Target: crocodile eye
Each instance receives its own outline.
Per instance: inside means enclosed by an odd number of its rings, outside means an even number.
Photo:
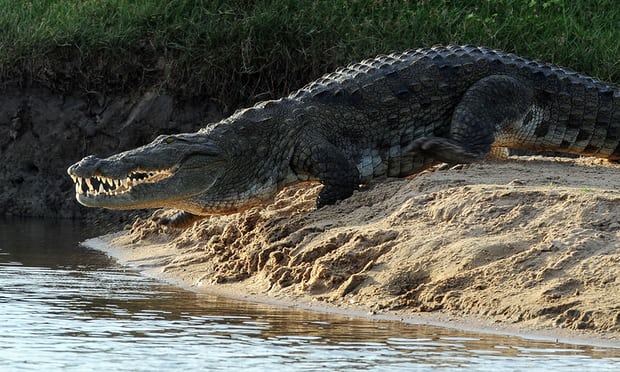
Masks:
[[[167,137],[165,140],[165,141],[167,144],[171,144],[171,143],[175,142],[175,138],[173,137]]]

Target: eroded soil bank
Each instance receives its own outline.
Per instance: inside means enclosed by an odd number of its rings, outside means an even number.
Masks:
[[[221,118],[209,100],[202,98],[182,100],[155,90],[131,93],[126,95],[108,96],[95,92],[58,93],[43,87],[25,88],[4,88],[0,99],[0,215],[77,218],[99,216],[106,221],[125,220],[129,214],[125,212],[110,213],[100,210],[83,208],[75,201],[73,184],[66,173],[67,167],[87,155],[105,156],[146,144],[160,134],[196,131],[207,123]]]
[[[308,185],[289,188],[280,193],[272,204],[229,216],[210,217],[183,231],[161,227],[149,219],[137,221],[110,242],[122,262],[147,268],[161,276],[199,291],[222,291],[237,295],[256,295],[298,303],[322,303],[379,314],[390,312],[408,316],[422,312],[431,312],[449,317],[470,317],[491,325],[506,325],[522,329],[564,329],[573,334],[593,334],[604,339],[617,341],[620,333],[620,166],[594,159],[573,159],[530,157],[512,157],[506,161],[490,161],[453,169],[434,169],[411,178],[378,182],[337,205],[315,210],[314,203],[319,186]]]

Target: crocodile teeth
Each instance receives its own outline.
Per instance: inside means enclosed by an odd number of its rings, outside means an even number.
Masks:
[[[141,184],[150,183],[155,183],[172,176],[173,172],[169,169],[161,170],[155,170],[143,171],[138,169],[131,172],[125,177],[118,179],[100,175],[95,175],[83,178],[75,175],[70,175],[75,185],[75,190],[76,194],[92,196],[116,196],[124,194],[131,191],[133,187]]]

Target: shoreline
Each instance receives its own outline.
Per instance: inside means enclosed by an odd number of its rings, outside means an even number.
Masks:
[[[515,325],[491,323],[468,316],[459,316],[438,312],[405,314],[405,311],[395,311],[387,313],[373,313],[367,309],[356,305],[342,306],[333,305],[311,301],[298,301],[294,299],[276,298],[255,293],[240,293],[238,287],[228,288],[220,286],[206,285],[199,285],[185,281],[181,278],[166,274],[161,270],[165,267],[157,263],[161,257],[153,257],[146,254],[147,246],[132,254],[127,251],[127,247],[115,246],[111,241],[122,233],[118,232],[88,239],[81,243],[84,247],[102,252],[115,260],[122,266],[138,271],[142,275],[160,280],[169,284],[195,293],[228,298],[233,300],[264,304],[277,307],[301,309],[307,311],[366,319],[370,321],[386,321],[442,328],[484,334],[509,336],[538,341],[611,348],[620,348],[620,340],[616,337],[607,338],[594,334],[577,334],[565,329],[536,329]]]
[[[494,333],[534,339],[620,348],[620,299],[607,294],[620,292],[620,165],[589,158],[512,157],[506,161],[488,161],[447,170],[439,167],[409,179],[387,180],[373,184],[336,205],[316,210],[313,205],[320,186],[302,185],[282,190],[273,203],[234,215],[209,217],[182,231],[159,226],[151,219],[138,219],[128,230],[86,242],[126,265],[189,290],[248,301],[365,318],[398,321],[486,333]],[[153,216],[164,215],[172,211],[156,211]]]

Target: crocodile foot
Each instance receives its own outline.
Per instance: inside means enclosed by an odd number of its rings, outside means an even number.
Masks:
[[[173,228],[185,228],[190,226],[201,219],[205,218],[205,216],[195,215],[191,213],[184,211],[180,211],[171,216],[161,217],[157,216],[153,217],[153,220],[161,225]]]
[[[437,137],[421,137],[412,142],[407,150],[412,152],[424,154],[442,162],[449,163],[470,163],[480,159],[485,155],[480,153],[473,153],[458,142],[449,138]]]

